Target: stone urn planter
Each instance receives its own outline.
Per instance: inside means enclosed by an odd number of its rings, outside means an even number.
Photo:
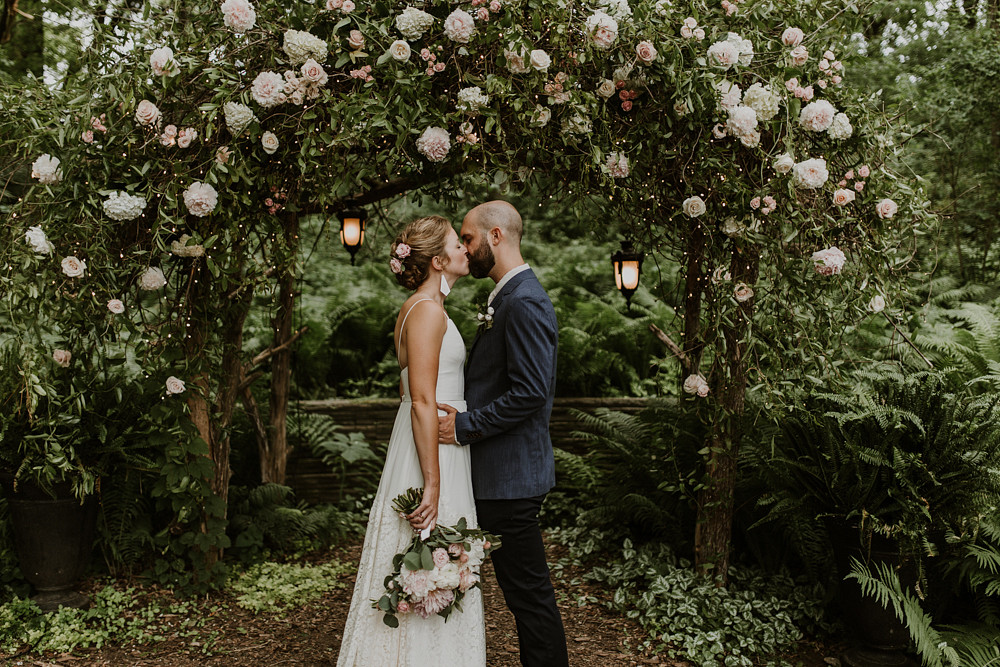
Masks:
[[[880,535],[873,535],[870,549],[862,547],[858,526],[842,523],[830,523],[828,527],[837,566],[839,585],[839,599],[848,641],[853,645],[841,657],[843,664],[853,667],[918,667],[907,653],[909,646],[909,633],[891,608],[883,607],[876,598],[864,595],[858,581],[844,579],[851,570],[851,558],[856,559],[873,569],[875,564],[889,565],[898,572],[904,586],[912,586],[916,579],[915,568],[902,561],[896,541]]]
[[[81,608],[89,605],[89,599],[77,591],[76,587],[88,565],[93,546],[97,512],[97,501],[92,495],[81,502],[69,492],[68,484],[55,487],[55,498],[33,485],[19,484],[17,491],[13,491],[12,479],[7,476],[1,478],[12,524],[16,552],[22,574],[37,592],[32,598],[43,611],[50,611],[62,606]]]

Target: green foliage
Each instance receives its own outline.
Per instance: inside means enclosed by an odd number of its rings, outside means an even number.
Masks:
[[[113,643],[147,643],[164,640],[167,635],[177,633],[169,627],[169,616],[177,615],[187,618],[193,606],[186,601],[164,605],[152,598],[144,605],[138,605],[135,589],[129,588],[121,590],[108,585],[92,596],[92,606],[85,610],[62,607],[57,611],[43,614],[31,600],[16,599],[0,607],[0,626],[5,629],[0,635],[0,651],[12,653],[26,647],[33,652],[53,651],[63,653],[79,648],[100,647]],[[190,621],[190,629],[202,624],[204,620]],[[190,632],[181,632],[183,637]]]
[[[588,563],[600,562],[586,576],[614,590],[612,608],[639,622],[655,641],[672,645],[670,655],[706,667],[728,665],[751,666],[787,650],[807,632],[814,635],[832,628],[823,618],[823,592],[821,588],[802,579],[796,580],[786,574],[766,576],[755,570],[732,566],[729,571],[730,582],[727,587],[717,586],[713,580],[697,574],[689,561],[679,558],[662,542],[635,547],[628,538],[616,549],[611,534],[586,528],[568,528],[552,531],[551,538],[569,545],[571,556],[590,559]]]
[[[560,481],[558,489],[564,496],[562,502],[546,510],[551,524],[554,515],[598,529],[613,529],[638,541],[664,540],[678,546],[694,521],[695,497],[701,486],[702,445],[705,426],[700,423],[694,409],[663,400],[636,416],[599,408],[593,414],[575,413],[587,430],[577,434],[587,444],[584,453],[577,455],[557,450],[557,476]]]
[[[333,506],[308,507],[303,503],[292,503],[292,490],[288,487],[275,484],[266,484],[253,488],[232,487],[230,491],[230,511],[229,531],[232,541],[231,555],[245,562],[255,562],[273,553],[292,554],[328,546],[360,531],[350,512],[343,511]]]
[[[858,372],[856,390],[846,394],[816,394],[781,419],[779,436],[747,453],[751,472],[762,480],[765,493],[760,503],[768,507],[768,521],[793,516],[794,525],[827,517],[859,523],[867,532],[875,531],[898,538],[902,550],[922,563],[921,556],[937,553],[932,534],[991,510],[1000,491],[1000,431],[996,424],[997,395],[975,396],[966,386],[953,391],[941,374],[923,372],[904,376],[893,370]],[[801,554],[807,558],[818,550],[815,546]]]
[[[230,590],[237,595],[237,605],[257,613],[263,611],[279,612],[293,606],[300,606],[321,597],[327,591],[348,586],[343,577],[353,571],[354,566],[334,561],[319,565],[301,565],[290,563],[263,562],[252,566],[232,579],[229,584]]]
[[[383,452],[376,453],[361,433],[344,434],[340,432],[340,428],[330,416],[303,412],[297,412],[292,415],[293,429],[296,441],[303,447],[307,447],[339,476],[339,498],[344,499],[348,479],[351,479],[351,490],[359,493],[374,492],[377,488],[381,473],[384,456]]]

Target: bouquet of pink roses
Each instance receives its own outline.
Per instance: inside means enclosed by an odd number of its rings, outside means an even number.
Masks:
[[[425,619],[436,613],[446,620],[453,611],[462,611],[461,601],[467,591],[480,585],[480,567],[486,556],[501,545],[498,537],[480,530],[467,528],[467,522],[463,516],[455,526],[438,526],[415,537],[407,549],[393,557],[393,572],[385,578],[385,592],[381,598],[373,601],[373,607],[384,612],[383,622],[390,627],[398,627],[397,614],[416,613]],[[393,507],[404,517],[414,511],[420,504],[423,490],[411,488],[393,500]]]

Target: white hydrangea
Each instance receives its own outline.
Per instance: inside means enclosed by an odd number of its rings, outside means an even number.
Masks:
[[[284,33],[283,49],[293,65],[301,65],[311,58],[322,64],[326,59],[328,52],[327,43],[323,40],[306,31],[290,30]]]
[[[114,191],[109,196],[102,204],[104,210],[107,215],[114,220],[119,221],[131,220],[136,218],[141,215],[146,206],[146,200],[142,197],[130,195],[125,192]]]
[[[835,115],[832,123],[827,131],[828,135],[833,139],[838,140],[844,140],[850,138],[853,133],[853,128],[846,114],[841,112]]]
[[[743,104],[751,108],[756,112],[758,120],[763,121],[772,119],[779,112],[780,96],[775,93],[770,86],[766,86],[759,83],[755,83],[743,94]]]
[[[416,40],[421,38],[424,32],[432,26],[435,18],[430,14],[418,9],[411,7],[407,7],[402,13],[397,16],[395,21],[397,30],[408,40]]]
[[[461,89],[457,95],[457,105],[458,109],[470,114],[474,114],[489,104],[489,99],[478,86],[474,86]]]
[[[163,271],[158,267],[149,267],[140,277],[139,284],[141,289],[148,291],[158,290],[166,285],[166,280]]]
[[[60,182],[62,178],[62,173],[59,167],[60,162],[59,158],[53,157],[46,153],[37,158],[32,165],[31,177],[38,179],[41,184],[55,184]]]
[[[746,137],[751,137],[757,128],[758,121],[756,112],[750,107],[743,105],[739,105],[730,110],[726,125],[726,130],[728,134],[741,138]]]
[[[623,21],[632,18],[632,10],[626,0],[598,0],[597,6],[604,10],[607,14],[619,21]]]
[[[223,107],[226,123],[228,128],[233,135],[239,135],[250,125],[258,120],[251,109],[247,106],[236,102],[227,102]]]
[[[672,6],[671,0],[657,0],[654,7],[654,11],[661,16],[666,16],[669,12]]]
[[[738,52],[738,60],[740,65],[745,67],[751,64],[754,56],[754,47],[750,40],[741,38],[737,33],[729,32],[727,36],[727,41],[733,44],[736,48]]]
[[[49,241],[40,226],[30,226],[25,234],[25,239],[32,247],[33,251],[37,254],[51,254],[54,250],[54,245]]]

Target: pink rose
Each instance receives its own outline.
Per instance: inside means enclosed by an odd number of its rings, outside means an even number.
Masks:
[[[94,135],[92,130],[87,130],[82,133],[81,138],[83,142],[88,144],[93,143],[94,139]]]
[[[862,192],[865,186],[865,182],[863,181],[859,181],[855,182],[854,187],[857,192]]]
[[[447,550],[443,548],[437,548],[432,553],[433,561],[436,567],[440,568],[447,564],[450,560],[450,558]]]
[[[326,5],[326,9],[329,11],[333,11],[341,8],[343,4],[343,0],[327,0]]]
[[[898,211],[898,205],[892,200],[887,198],[879,201],[876,205],[876,211],[879,218],[884,219],[892,218]]]
[[[657,58],[657,51],[651,42],[647,41],[641,41],[636,47],[637,58],[644,64],[650,64]]]
[[[808,50],[803,46],[799,45],[792,49],[789,55],[791,62],[794,66],[802,66],[807,62],[809,57]]]
[[[311,83],[315,83],[321,86],[326,84],[328,80],[328,75],[325,71],[322,65],[315,60],[310,58],[302,65],[301,69],[302,79]]]
[[[349,46],[354,50],[359,50],[363,48],[365,44],[365,39],[363,35],[360,31],[355,29],[350,31],[348,41]]]
[[[700,27],[693,29],[693,35],[696,40],[701,41],[705,39],[706,34],[704,29]]]
[[[178,133],[177,140],[177,144],[179,148],[187,148],[197,138],[198,132],[193,128],[184,128]]]
[[[844,175],[844,179],[853,179],[854,177],[854,173],[853,169],[849,169]]]
[[[834,85],[840,84],[842,80],[842,77],[838,75],[831,76],[831,80]]]
[[[72,356],[71,352],[63,349],[57,349],[53,351],[52,359],[60,366],[64,368],[69,367]]]
[[[342,13],[347,14],[353,12],[356,7],[354,2],[351,0],[344,0],[342,4],[341,9]]]
[[[498,12],[501,8],[501,3],[497,0],[492,0],[489,5],[490,11],[494,12],[494,13]]]
[[[91,117],[91,126],[95,131],[99,131],[103,133],[107,132],[107,128],[104,126],[103,122],[105,119],[106,114],[101,114],[100,118],[96,117]]]
[[[399,243],[396,248],[396,254],[400,259],[404,259],[410,256],[411,252],[411,247],[404,243]]]
[[[827,84],[826,80],[822,79],[818,79],[816,83],[820,88],[825,90],[826,89],[828,84]]]
[[[402,264],[399,259],[395,258],[391,258],[389,264],[390,262],[390,269],[394,274],[398,274],[402,273]]]
[[[838,189],[834,193],[833,200],[834,205],[843,207],[855,200],[855,194],[853,191],[846,189]]]
[[[487,541],[484,541],[483,545],[482,545],[484,550],[488,551],[492,547],[491,542]]]
[[[481,21],[488,21],[490,14],[489,10],[485,7],[481,7],[477,12],[477,18]]]
[[[231,150],[227,147],[223,146],[217,149],[215,159],[216,163],[223,165],[227,164],[229,162],[231,154]]]
[[[781,39],[784,45],[792,47],[798,47],[804,39],[804,33],[800,28],[794,27],[790,27],[785,29],[782,34]]]
[[[750,204],[751,208],[755,210],[759,209],[761,204],[761,197],[757,196],[751,199]]]
[[[790,92],[795,93],[795,91],[801,88],[797,79],[797,78],[793,77],[785,82],[786,89]]]
[[[823,54],[823,58],[829,60],[834,60],[835,58],[835,54],[830,50],[826,50]]]
[[[423,48],[420,53],[420,57],[425,61],[431,60],[435,58],[427,48]]]
[[[870,170],[868,165],[863,165],[859,168],[858,173],[859,177],[863,178],[867,178],[870,174]]]
[[[434,71],[439,73],[440,72],[444,71],[446,67],[446,63],[442,62],[436,62],[433,66]]]
[[[693,37],[693,29],[686,25],[683,25],[680,29],[680,33],[683,38],[689,39]]]
[[[692,374],[685,379],[682,386],[683,392],[693,395],[697,395],[703,398],[707,396],[709,392],[709,387],[705,378],[699,374]]]
[[[409,613],[411,610],[410,604],[406,600],[400,601],[397,605],[397,613]]]
[[[803,88],[801,97],[804,101],[808,102],[813,99],[814,95],[814,91],[812,86],[808,86]]]

